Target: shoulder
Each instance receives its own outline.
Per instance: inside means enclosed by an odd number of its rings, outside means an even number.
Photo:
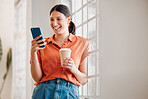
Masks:
[[[76,37],[79,42],[88,43],[88,39],[80,36],[76,36]]]
[[[75,44],[77,45],[83,49],[84,49],[88,48],[89,44],[89,40],[86,38],[80,36],[76,36],[77,39],[76,40],[77,43]]]

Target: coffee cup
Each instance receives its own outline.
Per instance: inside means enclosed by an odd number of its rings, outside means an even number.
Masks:
[[[70,58],[71,54],[71,49],[67,48],[61,48],[60,51],[59,49],[61,62],[62,64],[65,58]]]

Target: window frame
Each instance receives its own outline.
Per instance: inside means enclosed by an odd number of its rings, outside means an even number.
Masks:
[[[82,13],[82,23],[78,25],[76,23],[76,27],[77,29],[81,27],[82,27],[82,35],[79,35],[84,37],[84,33],[83,30],[85,24],[87,27],[87,36],[85,36],[85,39],[86,37],[89,41],[92,40],[96,39],[95,42],[96,42],[96,46],[95,50],[90,51],[90,55],[94,54],[94,53],[96,54],[95,65],[95,74],[93,75],[89,75],[89,72],[88,75],[88,81],[92,78],[96,79],[95,80],[95,86],[97,86],[95,90],[95,94],[93,95],[89,95],[88,90],[89,90],[88,87],[89,86],[88,83],[86,85],[80,86],[80,98],[83,99],[100,99],[100,77],[99,72],[100,74],[99,69],[99,6],[98,8],[99,4],[99,0],[85,0],[85,2],[87,3],[83,4],[84,2],[84,0],[82,0],[81,1],[82,3],[80,8],[76,10],[76,2],[79,1],[81,0],[79,0],[71,0],[71,4],[72,8],[71,6],[72,10],[71,8],[72,16],[72,20],[75,24],[76,18],[76,16],[75,16],[77,12],[79,12],[81,9]],[[96,25],[95,29],[96,29],[95,31],[96,33],[94,37],[88,38],[88,23],[93,20],[96,19],[95,22],[96,20]],[[96,2],[95,7],[96,7],[96,11],[94,12],[96,12],[94,16],[90,18],[88,18],[88,8],[89,4],[93,3],[91,2]],[[87,7],[85,8],[87,8],[87,20],[85,21],[83,21],[83,8]],[[86,87],[87,85],[87,95],[84,95],[84,87]],[[76,34],[77,36],[77,33]]]

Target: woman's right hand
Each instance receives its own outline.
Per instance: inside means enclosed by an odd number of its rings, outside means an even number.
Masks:
[[[45,42],[41,44],[38,44],[38,43],[45,41],[45,39],[38,40],[42,36],[40,35],[31,41],[31,51],[32,53],[37,52],[37,50],[44,49],[45,48],[39,47],[48,44]],[[38,40],[38,41],[37,40]]]

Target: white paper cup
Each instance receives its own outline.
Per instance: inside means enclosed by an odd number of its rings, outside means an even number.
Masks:
[[[64,58],[70,58],[71,54],[71,49],[67,48],[62,48],[59,50],[60,54],[61,64],[64,60]]]

